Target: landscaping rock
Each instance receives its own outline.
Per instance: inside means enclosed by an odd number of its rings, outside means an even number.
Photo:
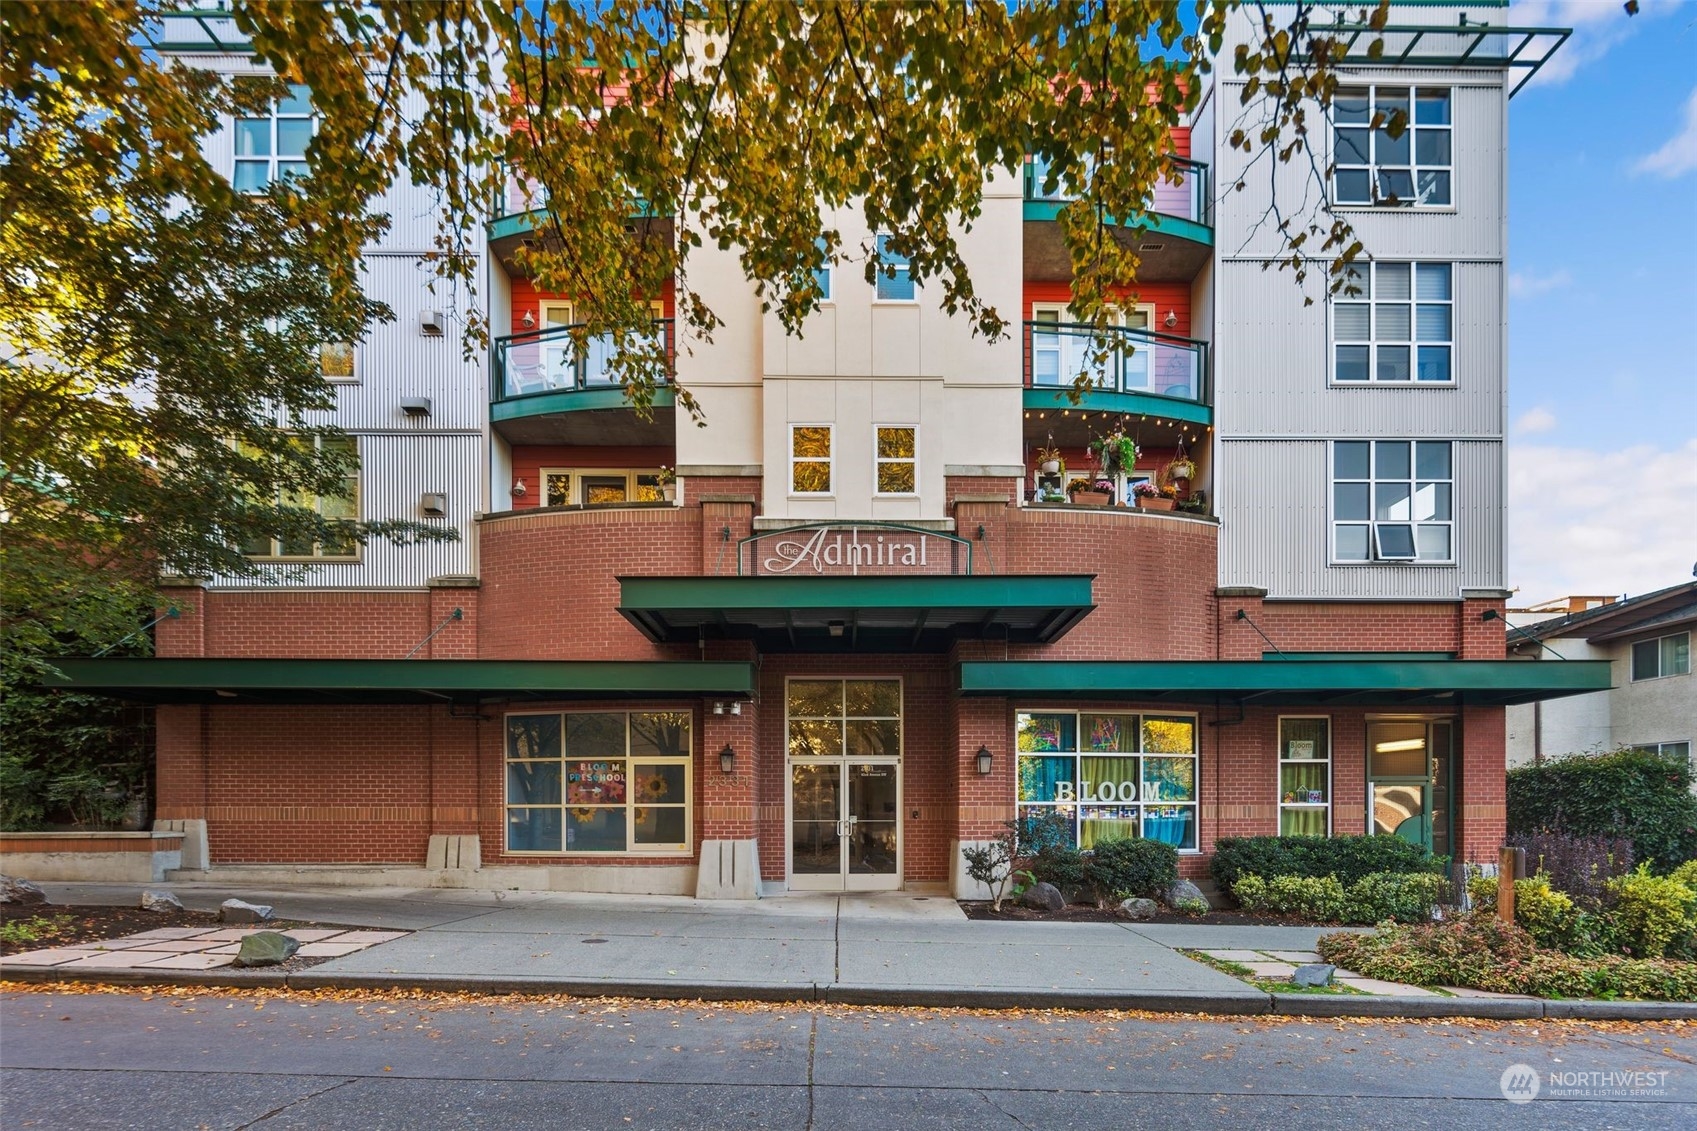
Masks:
[[[1153,919],[1159,912],[1159,905],[1153,900],[1145,898],[1134,898],[1122,901],[1119,906],[1119,911],[1124,917],[1136,921],[1144,921]]]
[[[1206,904],[1207,900],[1203,893],[1197,885],[1185,879],[1180,879],[1167,889],[1163,896],[1163,900],[1169,907],[1180,910],[1189,910],[1180,906],[1182,901],[1200,901]]]
[[[156,912],[183,911],[184,907],[180,900],[171,893],[167,892],[144,890],[140,900],[140,909]]]
[[[251,923],[264,922],[273,918],[273,908],[265,905],[255,905],[236,899],[230,899],[223,902],[220,909],[220,921],[227,923]]]
[[[1050,912],[1060,912],[1065,906],[1065,900],[1058,888],[1046,882],[1040,882],[1024,892],[1021,898],[1022,904],[1029,907]]]
[[[47,900],[44,891],[36,884],[25,879],[0,875],[0,903],[26,905],[45,904]]]
[[[1336,968],[1329,964],[1305,964],[1296,968],[1290,979],[1293,983],[1300,986],[1321,987],[1330,985]]]
[[[300,948],[300,943],[296,939],[275,931],[257,931],[243,939],[238,953],[233,962],[236,967],[255,967],[279,964],[294,955]]]

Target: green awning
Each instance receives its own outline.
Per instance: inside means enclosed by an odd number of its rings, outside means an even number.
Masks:
[[[620,613],[655,642],[692,643],[704,637],[754,640],[762,651],[942,652],[958,639],[991,639],[1019,643],[1051,643],[1093,610],[1090,575],[1045,575],[878,576],[621,577]]]
[[[59,659],[63,677],[44,680],[46,686],[154,703],[221,703],[310,704],[474,702],[485,699],[675,698],[702,695],[750,696],[755,688],[753,664],[737,661],[563,661],[172,658]]]
[[[1444,707],[1515,704],[1609,689],[1611,666],[1607,661],[1535,662],[1507,660],[1286,660],[1278,661],[1078,661],[962,662],[959,689],[966,695],[1053,699],[1132,700],[1143,702],[1221,703],[1284,706]]]

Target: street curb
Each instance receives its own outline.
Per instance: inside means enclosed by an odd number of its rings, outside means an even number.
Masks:
[[[1471,1018],[1505,1020],[1541,1019],[1545,1017],[1544,1002],[1534,999],[1519,1000],[1413,996],[1398,996],[1274,994],[1272,1013],[1285,1016],[1398,1018]]]
[[[1208,1013],[1224,1015],[1262,1015],[1271,1011],[1270,995],[1257,991],[1100,991],[975,988],[941,988],[917,986],[891,986],[837,983],[823,986],[823,1000],[834,1004],[890,1006],[895,1005],[940,1008],[1106,1010],[1134,1010],[1175,1013]]]
[[[1507,999],[1393,996],[1268,994],[1257,991],[1129,991],[1013,990],[834,983],[796,985],[713,982],[602,981],[470,975],[453,975],[255,971],[146,971],[17,967],[0,970],[0,980],[36,984],[68,983],[125,986],[179,986],[205,989],[340,990],[410,991],[480,995],[558,995],[582,998],[619,997],[659,1001],[751,1001],[932,1008],[1118,1010],[1225,1016],[1518,1020],[1557,1019],[1642,1021],[1665,1020],[1697,1021],[1697,1003],[1635,1001]]]

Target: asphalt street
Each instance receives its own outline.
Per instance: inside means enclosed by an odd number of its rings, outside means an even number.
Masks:
[[[354,994],[196,993],[185,989],[72,992],[46,987],[0,996],[0,1126],[7,1128],[396,1128],[894,1129],[1259,1128],[1687,1128],[1697,1125],[1697,1030],[1671,1024],[1223,1019],[1096,1013],[963,1011],[544,999],[363,997]],[[1541,1094],[1524,1105],[1504,1100],[1502,1076],[1519,1064],[1536,1072]]]

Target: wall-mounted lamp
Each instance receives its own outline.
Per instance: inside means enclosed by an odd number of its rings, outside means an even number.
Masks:
[[[977,773],[982,776],[987,776],[991,774],[993,766],[993,755],[985,745],[981,745],[976,754],[976,765]]]
[[[740,701],[733,701],[729,702],[715,702],[713,706],[713,714],[720,716],[728,714],[739,717],[742,713],[742,705]]]
[[[528,490],[525,483],[521,478],[513,483],[510,493],[514,497],[521,497],[525,495]]]
[[[730,774],[734,772],[736,754],[730,743],[726,743],[719,753],[721,773]]]
[[[1178,322],[1178,318],[1176,314],[1176,310],[1169,310],[1163,321],[1164,326],[1169,329],[1175,328]]]
[[[829,635],[834,638],[839,638],[844,635],[845,625],[844,621],[830,621],[827,626]]]
[[[526,310],[523,315],[521,322],[524,328],[528,330],[534,328],[536,324],[536,320],[535,316],[530,310]]]

